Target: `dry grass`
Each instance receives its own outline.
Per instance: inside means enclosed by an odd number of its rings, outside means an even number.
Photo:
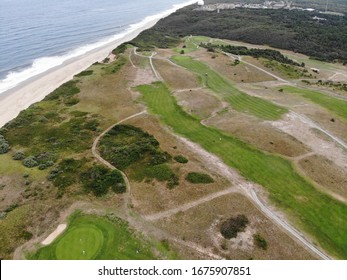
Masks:
[[[339,195],[347,199],[347,167],[344,169],[336,165],[331,161],[321,156],[315,155],[301,160],[299,163],[299,167],[304,171],[304,173],[318,184],[330,191]]]
[[[156,68],[165,81],[171,89],[176,90],[185,89],[196,88],[201,86],[196,76],[189,71],[179,67],[174,66],[169,62],[164,60],[158,59],[154,59],[153,62]]]
[[[233,64],[235,60],[225,55],[221,54],[208,53],[208,54],[201,58],[200,59],[201,61],[206,63],[213,69],[230,80],[239,83],[243,82],[246,83],[255,83],[257,82],[272,81],[276,79],[269,75],[265,73],[256,69],[256,68],[250,66],[243,63],[234,66]],[[211,58],[215,56],[215,58]]]
[[[207,203],[198,206],[189,210],[164,219],[157,222],[156,225],[187,241],[191,241],[208,248],[213,248],[213,251],[227,258],[234,259],[311,259],[316,258],[311,255],[297,243],[260,213],[245,197],[239,194],[234,194],[218,198]],[[220,222],[239,214],[243,214],[247,216],[250,222],[244,233],[239,234],[237,238],[229,241],[222,238],[219,229]],[[259,234],[266,239],[268,246],[268,250],[263,250],[255,246],[252,237],[255,233]]]
[[[306,153],[310,150],[307,146],[295,138],[270,126],[244,114],[233,111],[231,111],[218,115],[210,119],[205,123],[208,125],[214,126],[222,130],[229,132],[238,137],[242,140],[251,144],[262,150],[272,153],[274,153],[290,157],[295,157]]]
[[[204,119],[208,117],[218,111],[222,110],[224,106],[228,106],[228,104],[225,104],[216,97],[209,90],[205,89],[201,89],[197,90],[190,90],[182,92],[175,92],[174,95],[181,106],[190,114],[198,116],[200,118]]]
[[[79,83],[81,91],[79,95],[80,101],[76,106],[76,110],[86,111],[101,115],[106,119],[101,125],[104,127],[121,119],[140,111],[141,109],[134,105],[131,92],[129,89],[129,81],[133,80],[134,74],[133,69],[130,63],[127,63],[120,71],[114,74],[108,75],[97,76],[93,79],[84,81]]]

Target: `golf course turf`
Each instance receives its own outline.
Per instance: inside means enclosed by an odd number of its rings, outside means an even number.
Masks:
[[[299,95],[311,101],[312,102],[317,104],[330,111],[331,112],[336,114],[346,121],[347,121],[347,101],[325,94],[321,93],[317,91],[289,86],[283,86],[278,89],[281,89],[285,91],[290,93]]]
[[[232,84],[205,64],[199,61],[193,59],[189,56],[174,56],[170,59],[175,63],[200,76],[203,80],[206,86],[208,87],[220,97],[231,105],[233,109],[253,115],[261,119],[270,120],[275,120],[281,118],[282,115],[288,111],[284,108],[263,99],[249,95],[236,89]]]
[[[151,85],[138,86],[138,90],[143,94],[143,99],[151,112],[159,116],[162,122],[172,128],[174,132],[185,137],[198,144],[207,151],[219,156],[228,166],[235,168],[247,179],[263,186],[268,190],[271,200],[293,218],[299,226],[312,235],[320,245],[331,253],[345,259],[347,255],[347,225],[345,221],[347,217],[347,206],[342,203],[319,191],[302,177],[297,174],[289,161],[278,156],[264,153],[230,135],[213,128],[202,125],[199,120],[183,111],[181,107],[177,105],[176,101],[165,84],[158,82]]]
[[[41,260],[83,260],[102,259],[109,260],[118,259],[122,260],[135,259],[156,259],[148,242],[137,236],[128,227],[127,223],[120,219],[116,218],[110,219],[103,217],[82,214],[78,212],[70,216],[70,221],[68,227],[64,233],[56,239],[53,243],[38,250],[31,258]]]

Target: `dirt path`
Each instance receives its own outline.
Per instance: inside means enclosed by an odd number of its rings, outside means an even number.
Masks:
[[[231,187],[224,190],[214,193],[211,194],[204,197],[172,209],[151,215],[144,216],[143,218],[150,221],[158,220],[167,217],[171,216],[180,212],[186,211],[192,208],[200,205],[210,201],[217,198],[233,193],[238,193],[241,191],[235,187]]]
[[[249,62],[243,60],[241,56],[232,55],[232,54],[224,52],[221,52],[224,54],[235,59],[237,59],[241,62],[247,65],[257,69],[258,70],[268,75],[273,77],[279,81],[283,82],[284,83],[292,84],[292,83],[270,72]]]
[[[142,55],[138,53],[137,52],[137,47],[135,47],[134,50],[134,54],[141,57],[146,58],[148,58],[149,59],[151,68],[156,78],[160,81],[162,81],[163,80],[160,75],[158,71],[156,70],[154,66],[153,61],[154,56],[158,55],[157,54],[156,52],[152,52],[151,56],[148,56]]]

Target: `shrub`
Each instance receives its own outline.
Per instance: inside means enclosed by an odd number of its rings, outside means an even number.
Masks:
[[[266,240],[260,235],[258,234],[254,234],[253,236],[255,243],[257,246],[258,247],[264,250],[267,250],[268,245]]]
[[[10,150],[10,146],[4,137],[5,136],[0,135],[0,154],[4,154],[8,152]]]
[[[24,166],[28,168],[31,168],[39,165],[39,163],[37,162],[35,157],[34,156],[30,156],[26,158],[25,158],[22,163],[23,163]]]
[[[38,168],[39,170],[43,170],[47,168],[47,165],[45,164],[40,164]]]
[[[173,189],[174,187],[179,185],[179,177],[175,174],[174,173],[168,181],[167,186],[169,189]]]
[[[186,51],[182,50],[181,49],[180,54],[184,55],[182,54],[185,54],[185,52]]]
[[[203,173],[193,172],[189,172],[191,173],[188,173],[185,179],[191,183],[196,184],[206,184],[213,183],[214,181],[212,177],[207,174]]]
[[[175,156],[174,159],[176,162],[184,164],[188,163],[188,159],[181,155],[177,155],[179,156]]]
[[[12,158],[14,159],[12,160],[23,160],[25,158],[25,154],[23,152],[19,151],[15,153]]]
[[[64,103],[65,105],[69,106],[73,106],[79,103],[79,98],[75,97],[71,97],[71,98],[66,99]]]
[[[81,180],[84,186],[88,191],[92,191],[94,195],[99,197],[107,194],[111,186],[112,190],[117,193],[122,193],[126,191],[126,186],[123,178],[121,173],[117,170],[110,170],[102,166],[94,166],[80,175]]]
[[[112,51],[113,54],[116,55],[122,54],[126,51],[127,47],[127,43],[123,43],[113,50]]]
[[[88,76],[93,74],[93,70],[85,70],[87,71],[83,71],[76,75],[74,76],[79,77]]]
[[[220,231],[224,238],[228,239],[235,238],[239,232],[243,232],[246,227],[248,223],[248,220],[246,216],[244,215],[239,215],[235,217],[233,217],[223,222],[221,226]]]

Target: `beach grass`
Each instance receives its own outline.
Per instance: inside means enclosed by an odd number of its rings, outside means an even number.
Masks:
[[[165,85],[161,83],[141,86],[137,88],[143,95],[143,99],[151,112],[159,116],[162,122],[169,126],[176,133],[185,137],[198,144],[207,151],[217,155],[229,166],[236,169],[247,179],[263,186],[269,193],[272,202],[286,212],[297,225],[311,235],[324,249],[341,258],[347,258],[347,226],[344,221],[347,216],[347,206],[320,192],[301,176],[297,174],[291,163],[287,160],[277,156],[264,153],[230,135],[213,128],[204,126],[197,119],[183,111]]]
[[[109,218],[92,215],[88,215],[77,213],[71,216],[68,227],[63,234],[56,239],[51,245],[43,247],[30,257],[31,259],[42,260],[149,260],[158,258],[154,254],[150,243],[131,229],[126,222],[118,218]],[[165,252],[160,248],[162,252]]]
[[[324,108],[340,117],[345,121],[347,121],[347,101],[322,93],[318,91],[290,86],[283,86],[278,89],[283,89],[283,91],[293,94],[299,95],[309,100],[314,103],[319,105]]]
[[[273,120],[280,119],[285,112],[288,110],[271,102],[257,97],[251,96],[235,88],[233,84],[220,75],[205,64],[196,60],[189,56],[172,56],[172,61],[179,65],[184,67],[190,71],[197,74],[203,81],[203,83],[219,96],[230,104],[235,110],[249,114],[265,120]]]

